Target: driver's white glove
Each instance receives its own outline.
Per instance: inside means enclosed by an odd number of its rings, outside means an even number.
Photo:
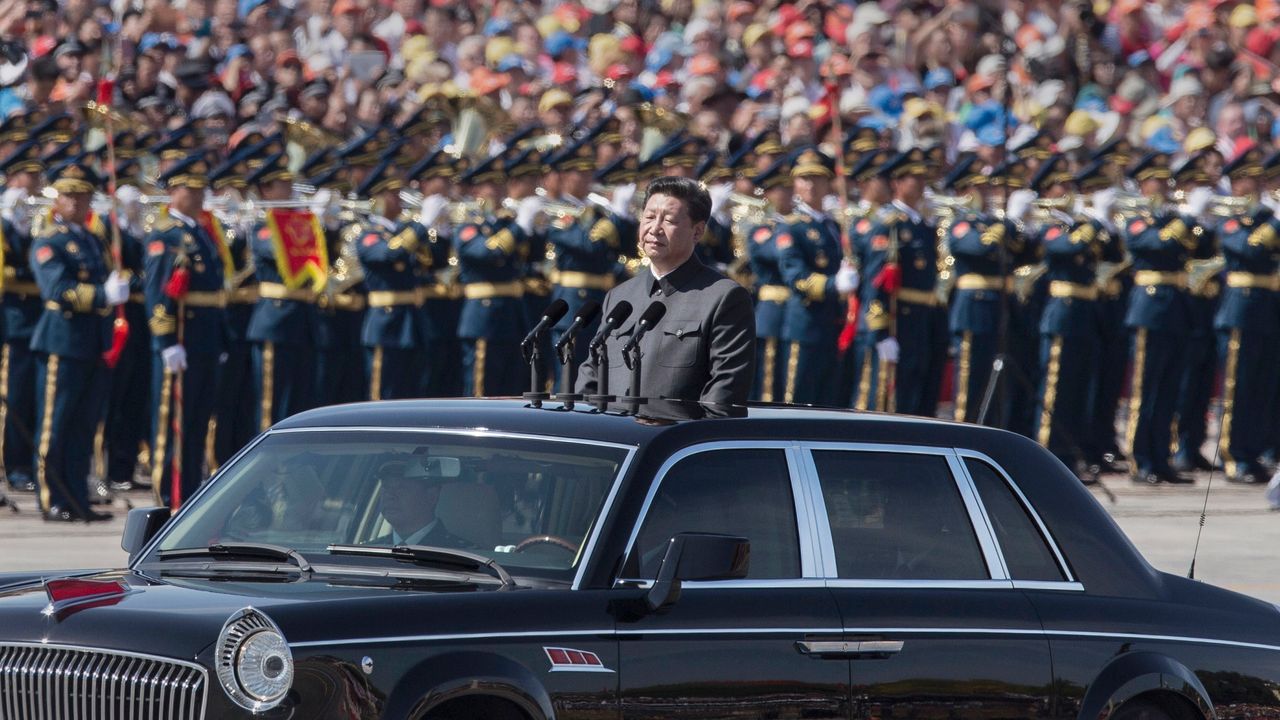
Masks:
[[[121,275],[120,271],[112,271],[104,283],[104,293],[107,305],[115,307],[122,304],[127,301],[129,294],[129,284],[127,279]]]
[[[856,291],[859,285],[859,274],[857,269],[852,266],[849,262],[843,261],[835,277],[835,284],[837,291],[841,294],[848,294]]]
[[[174,345],[162,350],[162,360],[166,371],[173,373],[184,371],[187,367],[187,357],[184,347],[180,345]]]
[[[878,358],[883,362],[894,363],[898,362],[900,349],[898,341],[893,337],[888,337],[883,340],[877,342],[875,346]]]

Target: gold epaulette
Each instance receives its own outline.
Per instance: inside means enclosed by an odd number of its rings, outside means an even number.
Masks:
[[[158,232],[165,232],[175,227],[179,224],[168,213],[158,213],[153,216],[148,216],[149,224],[149,229]]]
[[[784,216],[786,222],[794,224],[806,221],[808,217],[802,213],[798,212],[794,212]]]
[[[615,248],[619,246],[619,232],[615,224],[607,218],[602,218],[591,226],[589,233],[589,238],[594,242],[604,241],[611,247]]]

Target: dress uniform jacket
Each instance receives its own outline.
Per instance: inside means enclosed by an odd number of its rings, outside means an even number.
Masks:
[[[1225,261],[1225,286],[1215,321],[1224,376],[1222,434],[1226,439],[1222,451],[1229,479],[1261,479],[1266,476],[1258,459],[1266,449],[1270,403],[1277,390],[1276,368],[1280,363],[1280,287],[1277,272],[1280,267],[1280,220],[1269,207],[1258,205],[1242,217],[1226,219],[1219,227],[1219,238]]]
[[[949,311],[949,323],[955,355],[955,419],[967,422],[977,421],[995,357],[1000,350],[1000,332],[1008,332],[1011,306],[1016,300],[1013,296],[1013,269],[1029,260],[1031,249],[1013,222],[999,220],[986,213],[970,213],[958,216],[948,230],[947,245],[954,260],[955,288]],[[987,423],[1006,428],[1008,416],[1007,402],[1009,394],[1003,392],[1000,405],[993,405]]]
[[[194,219],[180,218],[171,211],[160,214],[146,240],[145,292],[152,342],[153,443],[152,482],[160,504],[171,504],[170,456],[175,446],[170,434],[176,376],[165,371],[161,351],[179,343],[178,332],[181,323],[183,333],[180,341],[187,354],[187,368],[183,373],[182,399],[183,441],[180,479],[181,499],[189,498],[203,480],[203,445],[216,400],[220,355],[226,350],[229,332],[226,311],[226,284],[223,263],[214,239]],[[183,266],[189,271],[189,290],[181,303],[164,292],[175,270]]]
[[[1213,247],[1200,244],[1203,233],[1193,233],[1194,223],[1170,207],[1151,213],[1146,213],[1126,218],[1123,230],[1126,248],[1133,258],[1134,286],[1130,293],[1125,323],[1132,333],[1130,401],[1126,441],[1137,476],[1172,476],[1169,455],[1171,432],[1184,365],[1184,351],[1188,343],[1191,314],[1185,269],[1188,259],[1206,255]]]
[[[774,239],[782,278],[790,293],[786,303],[782,335],[787,348],[783,402],[806,404],[840,404],[844,399],[834,397],[833,369],[836,357],[836,344],[844,313],[840,295],[836,289],[835,276],[842,259],[838,230],[828,218],[797,212],[786,217],[789,228]]]
[[[695,256],[659,280],[646,270],[607,294],[602,314],[607,316],[618,302],[628,301],[634,310],[622,326],[610,334],[607,351],[609,393],[620,396],[638,394],[647,398],[661,398],[724,404],[746,403],[755,375],[755,335],[750,294],[742,286],[701,263]],[[634,333],[638,321],[652,302],[663,302],[667,308],[664,316],[641,340],[642,361],[641,388],[632,387],[630,370],[625,365],[622,350]],[[590,363],[583,364],[576,386],[578,392],[591,395],[598,390],[598,376]]]
[[[406,237],[399,234],[395,223],[385,219],[371,218],[369,222],[350,226],[345,230],[358,244],[359,259],[365,270],[365,283],[368,289],[369,304],[362,330],[362,342],[369,352],[369,386],[371,399],[396,399],[413,397],[420,389],[420,375],[415,372],[419,360],[414,356],[426,353],[421,303],[419,258]]]
[[[731,226],[722,223],[713,216],[708,219],[704,234],[695,247],[700,260],[705,264],[712,267],[725,268],[734,261],[734,250]]]
[[[320,320],[315,301],[316,293],[311,287],[287,288],[276,261],[276,246],[270,227],[264,222],[256,225],[249,234],[249,249],[258,289],[258,297],[248,322],[246,337],[253,345],[253,370],[258,400],[255,415],[257,429],[264,429],[284,418],[310,408],[314,397],[315,360],[320,334]]]
[[[109,251],[99,238],[82,226],[68,224],[55,217],[35,236],[30,253],[30,265],[45,305],[32,334],[31,347],[38,357],[37,389],[41,396],[38,405],[35,465],[42,509],[47,511],[54,507],[79,514],[88,512],[87,478],[90,468],[96,426],[105,407],[108,378],[100,357],[111,345],[112,312],[102,287],[112,267]]]
[[[1040,321],[1041,388],[1038,406],[1037,439],[1069,467],[1076,469],[1092,455],[1089,430],[1092,417],[1091,383],[1098,371],[1099,323],[1097,302],[1096,271],[1099,260],[1118,262],[1123,258],[1120,242],[1095,220],[1064,217],[1058,222],[1051,222],[1042,228],[1039,235],[1047,267],[1048,295]]]
[[[546,231],[546,240],[555,250],[554,270],[550,279],[553,285],[550,302],[561,299],[568,304],[569,310],[551,331],[552,344],[557,342],[570,325],[578,309],[588,300],[602,302],[606,294],[617,282],[619,265],[618,259],[626,250],[619,218],[589,206],[578,219],[567,217],[553,222]],[[586,343],[578,343],[575,348],[574,363],[581,364],[586,358],[587,352]],[[598,319],[583,329],[583,334],[589,337],[595,333],[599,323]]]
[[[455,378],[461,380],[455,368],[460,360],[457,333],[460,302],[455,292],[456,287],[444,283],[442,272],[449,267],[452,251],[450,237],[433,227],[429,228],[417,218],[398,223],[392,241],[411,251],[415,256],[414,273],[421,302],[417,315],[420,342],[429,351],[420,355],[415,368],[419,381],[414,391],[415,396],[428,397],[457,396],[461,389],[454,387]]]
[[[11,482],[21,476],[31,478],[37,397],[37,364],[30,348],[30,341],[43,306],[29,261],[30,234],[21,231],[9,220],[0,220],[0,240],[3,244],[4,278],[2,299],[4,344],[0,357],[0,383],[4,384],[5,399],[2,436],[4,469]]]
[[[873,223],[864,249],[863,280],[860,286],[861,312],[859,347],[868,359],[859,369],[857,395],[868,399],[867,409],[879,409],[930,417],[935,415],[946,356],[947,317],[937,292],[937,236],[935,226],[902,204],[894,203],[883,208]],[[900,345],[899,361],[890,379],[890,365],[880,362],[874,351],[875,344],[892,335]],[[884,268],[894,264],[900,269],[901,285],[895,292],[882,281]]]
[[[459,227],[456,243],[458,278],[464,297],[457,333],[463,343],[463,392],[469,396],[515,395],[520,393],[525,381],[522,364],[513,360],[519,356],[520,343],[528,328],[524,303],[525,256],[528,251],[528,238],[509,213],[480,219]]]
[[[754,279],[756,299],[755,314],[755,325],[757,341],[756,364],[757,375],[752,398],[768,402],[780,401],[785,387],[786,347],[783,341],[783,330],[785,311],[791,292],[782,274],[778,244],[779,236],[786,235],[785,244],[790,243],[790,225],[783,216],[775,214],[762,224],[752,227],[747,233],[748,243],[747,247],[749,266]]]
[[[1190,273],[1194,263],[1188,263],[1188,339],[1178,398],[1176,432],[1177,448],[1175,459],[1182,469],[1208,469],[1208,460],[1200,453],[1208,434],[1208,413],[1216,382],[1218,359],[1214,320],[1222,288],[1222,281],[1217,272]],[[1202,246],[1217,249],[1218,243],[1216,224],[1197,218],[1191,218],[1193,234],[1198,228]]]

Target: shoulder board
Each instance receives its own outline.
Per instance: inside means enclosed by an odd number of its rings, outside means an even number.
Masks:
[[[783,217],[785,221],[792,224],[796,224],[808,221],[808,216],[799,212],[794,212]]]
[[[516,217],[515,213],[505,207],[501,207],[495,212],[495,217],[500,220],[509,220]]]
[[[166,213],[158,213],[151,225],[152,229],[159,232],[167,231],[178,226],[178,222]]]

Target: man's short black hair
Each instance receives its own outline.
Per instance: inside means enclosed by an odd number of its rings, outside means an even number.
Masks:
[[[684,202],[693,224],[706,223],[710,217],[712,204],[709,192],[701,183],[688,178],[673,176],[663,176],[655,179],[648,185],[645,196],[643,206],[647,206],[649,199],[655,195],[664,195],[676,198]]]

